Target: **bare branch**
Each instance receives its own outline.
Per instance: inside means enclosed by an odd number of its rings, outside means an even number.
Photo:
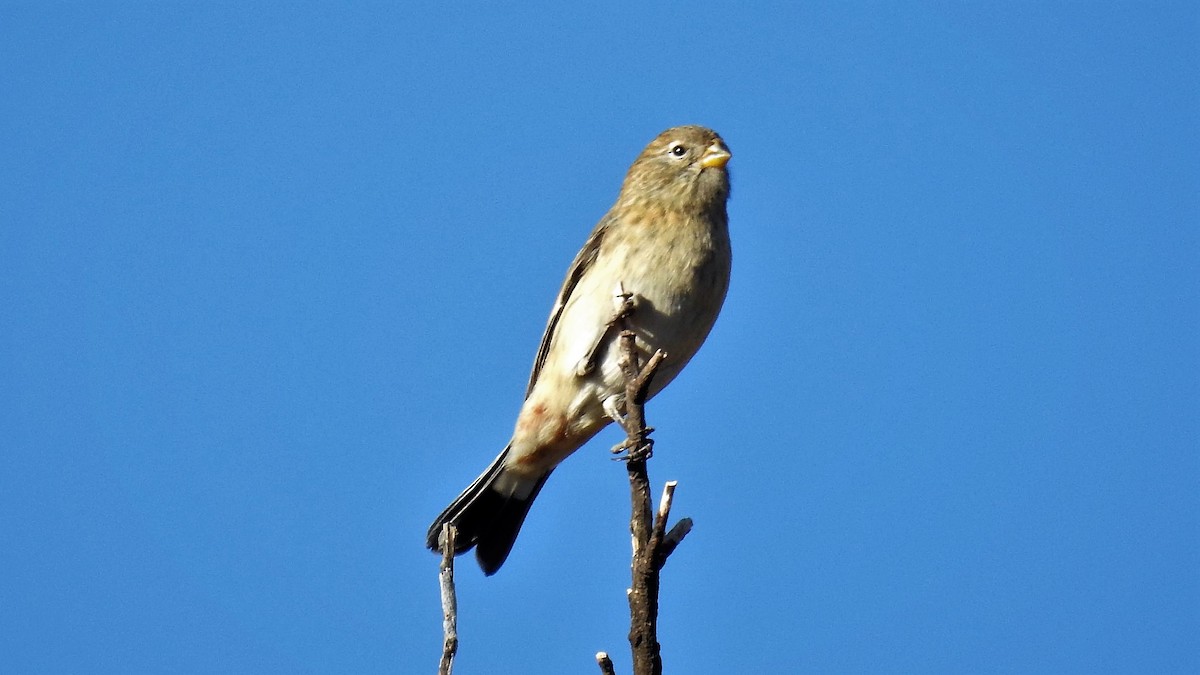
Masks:
[[[657,620],[659,601],[659,582],[658,571],[654,564],[655,552],[652,546],[652,525],[650,489],[645,459],[631,460],[626,463],[631,489],[632,512],[631,525],[635,546],[631,567],[632,582],[628,595],[631,614],[631,624],[629,638],[633,660],[633,675],[661,675],[662,669],[660,644],[657,639]]]
[[[603,675],[615,675],[614,665],[610,658],[606,652],[601,651],[596,654],[596,660],[600,668]]]
[[[454,555],[456,528],[447,522],[442,529],[442,547],[443,555],[440,567],[439,576],[443,614],[443,627],[444,637],[443,650],[438,671],[439,675],[451,675],[458,646],[457,627],[457,606],[454,579]]]
[[[631,490],[631,509],[630,528],[633,552],[631,567],[632,582],[627,594],[631,615],[630,640],[634,675],[662,675],[661,647],[657,639],[657,622],[659,603],[660,571],[668,557],[692,528],[692,520],[684,518],[667,532],[666,528],[677,483],[673,481],[666,483],[657,513],[653,509],[646,461],[652,456],[653,441],[649,437],[653,429],[645,425],[644,406],[654,374],[667,355],[659,349],[644,364],[640,364],[635,332],[628,330],[628,318],[636,308],[634,297],[618,285],[615,303],[617,310],[605,333],[618,324],[622,329],[617,338],[617,363],[624,377],[624,407],[612,417],[626,431],[626,440],[615,448],[614,452],[623,452]],[[612,664],[602,652],[596,656],[605,675],[613,675]]]
[[[665,535],[666,525],[669,516],[677,481],[669,481],[665,484],[658,511],[655,516],[650,537],[650,550],[655,551],[661,548],[661,543]]]
[[[683,518],[674,525],[666,534],[662,540],[658,558],[657,565],[660,570],[665,565],[666,561],[676,548],[691,530],[693,526],[693,521],[689,518]]]
[[[652,454],[652,441],[649,436],[653,429],[645,425],[643,408],[653,378],[659,366],[667,356],[665,352],[658,350],[654,353],[644,366],[639,364],[639,358],[636,346],[636,334],[629,330],[622,330],[618,337],[620,352],[617,362],[623,373],[625,382],[625,403],[624,416],[616,420],[627,434],[627,440],[617,447],[616,451],[626,451],[626,456],[621,458],[631,462],[648,460]]]

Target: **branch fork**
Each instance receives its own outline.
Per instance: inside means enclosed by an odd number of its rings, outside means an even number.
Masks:
[[[620,327],[617,343],[619,353],[617,362],[623,374],[625,387],[623,413],[612,417],[626,431],[626,439],[613,450],[618,453],[623,452],[629,478],[632,510],[630,524],[633,551],[631,567],[632,584],[627,593],[631,614],[630,640],[634,675],[662,675],[661,646],[657,639],[660,573],[667,559],[692,529],[692,520],[685,517],[668,530],[667,526],[677,481],[666,482],[657,510],[653,510],[646,462],[652,455],[653,440],[648,436],[654,430],[645,423],[644,406],[654,374],[668,355],[658,349],[644,364],[640,364],[635,333],[626,325],[636,306],[633,297],[619,283],[614,297],[616,309],[606,334],[614,327]],[[614,675],[613,665],[607,654],[602,651],[596,658],[603,675]]]

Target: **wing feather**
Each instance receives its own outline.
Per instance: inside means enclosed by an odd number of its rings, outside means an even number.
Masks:
[[[598,255],[604,235],[609,230],[610,220],[607,215],[594,229],[572,263],[552,309],[541,341],[529,379],[525,396],[528,397],[536,382],[549,352],[562,313],[579,281],[591,268]]]

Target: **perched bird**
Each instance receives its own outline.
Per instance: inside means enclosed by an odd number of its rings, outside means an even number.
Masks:
[[[629,170],[614,206],[599,222],[572,263],[549,316],[511,441],[488,468],[437,517],[427,533],[427,547],[439,552],[442,526],[451,522],[457,529],[455,554],[475,548],[477,560],[486,575],[493,575],[506,560],[532,503],[555,467],[622,412],[624,380],[617,362],[616,332],[606,328],[615,311],[614,294],[629,292],[634,308],[625,325],[636,334],[636,345],[643,363],[657,349],[668,354],[652,381],[649,396],[655,395],[679,373],[705,340],[721,308],[729,284],[731,261],[726,204],[731,189],[727,163],[732,155],[718,133],[701,126],[680,126],[663,131],[642,151]]]

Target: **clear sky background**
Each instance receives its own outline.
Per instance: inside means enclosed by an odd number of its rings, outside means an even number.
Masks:
[[[715,127],[732,147],[734,278],[724,311],[705,348],[647,412],[659,439],[651,479],[680,481],[675,511],[697,525],[665,569],[661,634],[668,671],[679,673],[1176,673],[1200,671],[1200,13],[1195,2],[662,4],[652,7],[523,2],[521,8],[260,3],[7,3],[0,7],[0,665],[4,673],[433,673],[442,638],[434,556],[422,548],[426,525],[506,443],[545,319],[569,261],[614,198],[627,165],[662,128],[689,122]],[[627,674],[628,497],[624,469],[607,456],[620,434],[610,429],[561,467],[545,489],[503,571],[486,580],[468,557],[459,568],[461,673],[586,674],[603,648]]]

